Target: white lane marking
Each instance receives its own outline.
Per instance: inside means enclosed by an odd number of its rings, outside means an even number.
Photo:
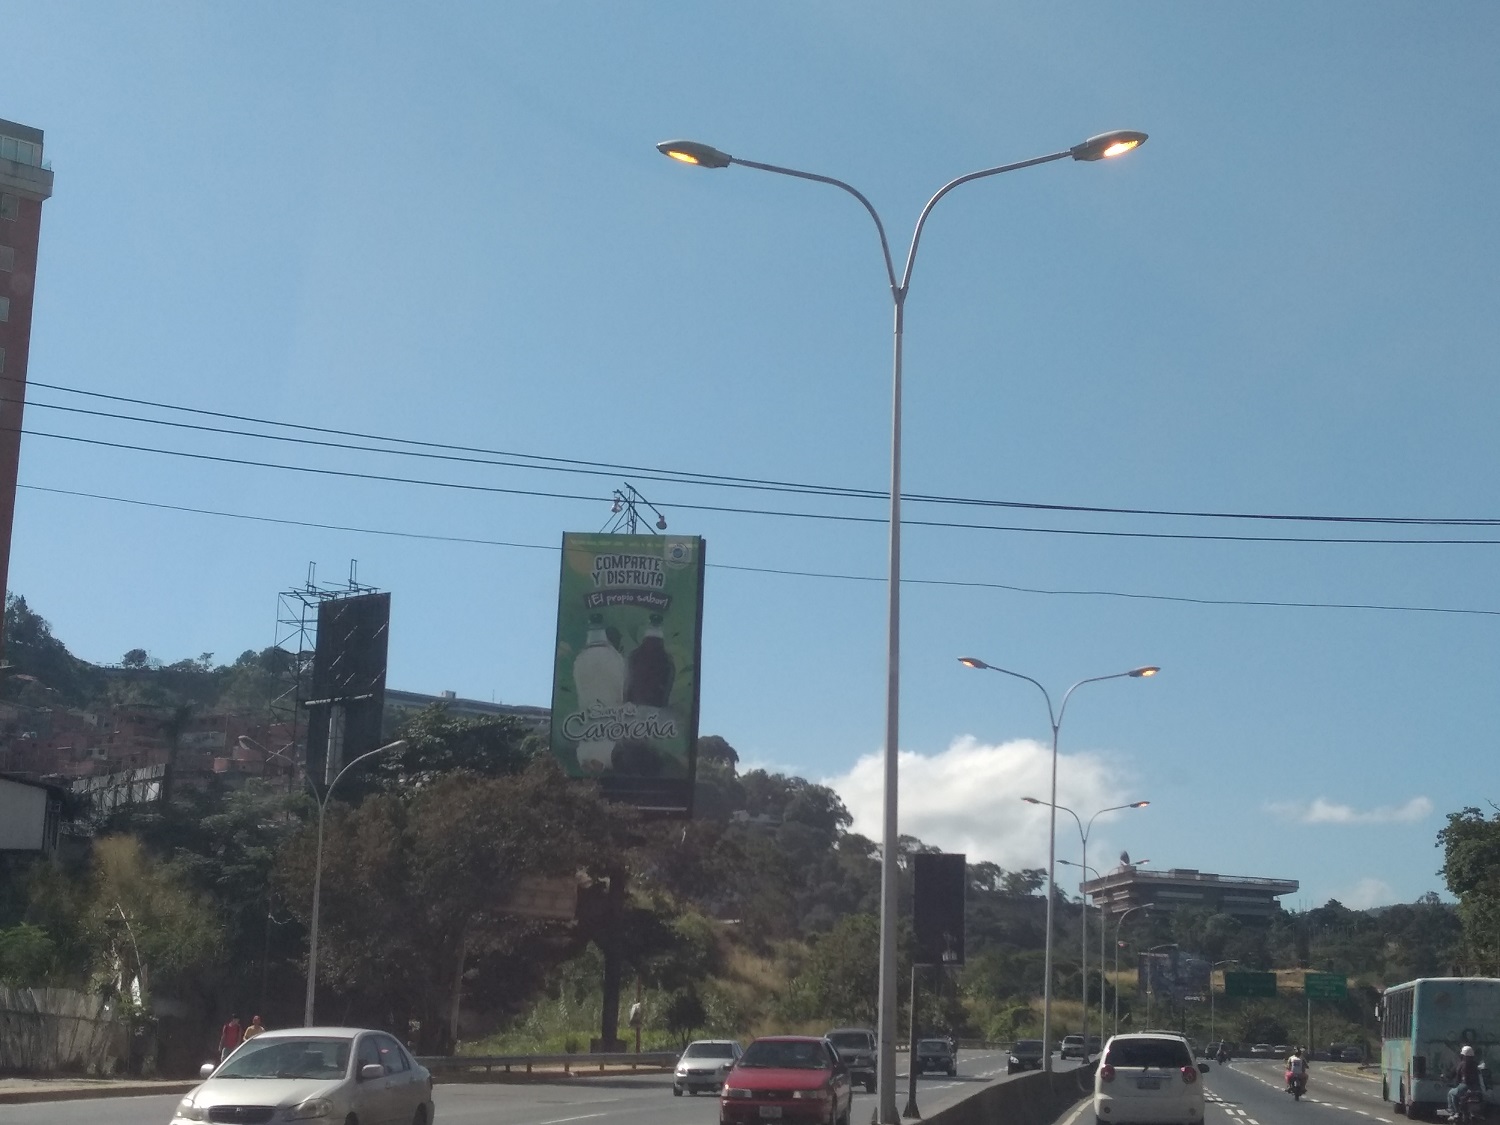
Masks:
[[[564,1125],[564,1123],[584,1120],[607,1116],[607,1114],[601,1113],[590,1114],[556,1119],[551,1119],[547,1121],[537,1123],[537,1125]]]

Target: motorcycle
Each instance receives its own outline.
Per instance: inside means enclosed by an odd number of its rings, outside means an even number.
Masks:
[[[1227,1065],[1230,1060],[1229,1052],[1221,1047],[1216,1056],[1216,1061],[1220,1066]]]
[[[1484,1103],[1482,1094],[1476,1090],[1467,1090],[1457,1101],[1457,1113],[1447,1115],[1450,1125],[1477,1125],[1484,1120]]]
[[[1291,1093],[1295,1101],[1299,1101],[1306,1091],[1307,1080],[1305,1075],[1293,1075],[1288,1073],[1286,1077],[1286,1086],[1287,1092]]]

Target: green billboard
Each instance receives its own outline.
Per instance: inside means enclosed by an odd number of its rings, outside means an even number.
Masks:
[[[1274,972],[1226,971],[1224,975],[1225,988],[1224,992],[1227,997],[1274,997],[1277,993],[1277,978]]]
[[[1343,974],[1308,972],[1304,974],[1304,989],[1306,997],[1310,999],[1340,999],[1347,996],[1347,976]]]
[[[551,750],[570,776],[596,780],[607,797],[659,814],[691,815],[700,681],[699,672],[705,543],[700,537],[567,533],[563,537],[551,720]]]

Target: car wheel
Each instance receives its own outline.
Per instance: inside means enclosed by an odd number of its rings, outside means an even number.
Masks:
[[[427,1115],[425,1106],[419,1106],[415,1112],[412,1125],[427,1125]]]
[[[682,1097],[683,1091],[681,1087],[674,1084],[672,1091],[675,1097]]]
[[[864,1084],[864,1089],[867,1094],[873,1094],[876,1089],[876,1083],[874,1079],[867,1079]]]
[[[950,1067],[947,1072],[950,1077],[955,1077],[957,1073],[956,1065]]]

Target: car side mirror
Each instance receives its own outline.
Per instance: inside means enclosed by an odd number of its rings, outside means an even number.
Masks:
[[[379,1063],[368,1063],[361,1066],[359,1073],[359,1077],[361,1081],[368,1080],[378,1079],[385,1076],[385,1069],[383,1065]]]
[[[216,1064],[210,1062],[203,1064],[200,1068],[199,1073],[200,1079],[208,1080],[217,1068]]]

